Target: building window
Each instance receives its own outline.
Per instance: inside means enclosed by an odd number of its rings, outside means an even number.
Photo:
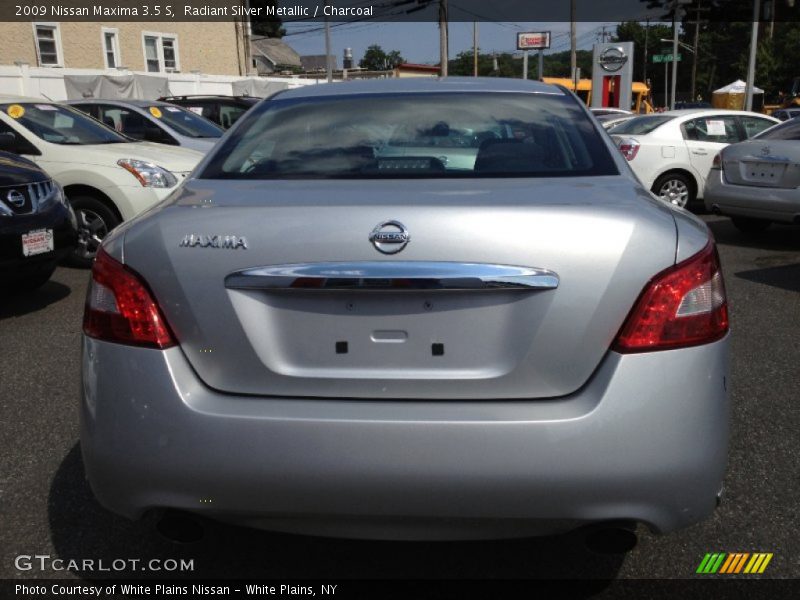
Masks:
[[[63,66],[62,59],[61,41],[59,27],[57,23],[34,23],[34,29],[39,66]]]
[[[103,50],[106,68],[113,69],[121,66],[118,29],[102,28],[102,38]]]
[[[180,70],[177,36],[172,34],[150,33],[145,33],[143,36],[143,41],[145,60],[145,67],[148,72],[172,72]]]

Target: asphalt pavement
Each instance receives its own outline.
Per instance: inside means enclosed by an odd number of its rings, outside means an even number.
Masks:
[[[729,297],[732,326],[732,436],[723,504],[709,520],[690,528],[659,537],[639,527],[639,543],[630,553],[621,555],[598,554],[587,549],[579,535],[492,542],[381,542],[327,539],[263,532],[207,521],[205,536],[196,543],[176,544],[157,534],[152,517],[133,523],[109,513],[96,503],[84,478],[78,439],[78,411],[80,376],[80,329],[88,271],[60,267],[50,282],[36,293],[0,299],[0,549],[0,578],[97,578],[111,575],[164,576],[163,572],[94,573],[77,570],[18,569],[14,560],[21,555],[48,555],[65,559],[193,559],[194,571],[182,574],[187,577],[304,578],[572,578],[691,578],[704,555],[710,552],[771,552],[774,556],[763,577],[800,578],[799,514],[800,390],[800,227],[780,226],[752,238],[738,233],[726,219],[705,215],[718,241]]]

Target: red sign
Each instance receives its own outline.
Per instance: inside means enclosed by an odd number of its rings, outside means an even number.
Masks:
[[[550,31],[546,32],[536,32],[518,33],[517,38],[517,50],[546,49],[550,48]]]

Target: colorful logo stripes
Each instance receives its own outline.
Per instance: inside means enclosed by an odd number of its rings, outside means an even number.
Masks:
[[[697,574],[762,574],[773,557],[773,553],[707,553],[696,570]]]

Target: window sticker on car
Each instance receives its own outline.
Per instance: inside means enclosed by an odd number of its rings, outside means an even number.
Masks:
[[[190,111],[199,115],[202,115],[203,109],[202,107],[186,107]]]
[[[161,118],[162,114],[161,110],[157,107],[154,106],[149,108],[149,111],[152,116],[156,118]]]
[[[721,120],[706,120],[706,130],[707,135],[714,136],[726,136],[725,122]]]
[[[7,113],[11,118],[18,119],[24,116],[25,112],[24,107],[18,104],[11,104],[7,109]]]
[[[35,106],[38,110],[45,111],[55,111],[59,110],[55,106],[47,104],[36,104]]]
[[[181,109],[176,107],[166,107],[166,110],[173,113],[177,113],[181,112]]]

